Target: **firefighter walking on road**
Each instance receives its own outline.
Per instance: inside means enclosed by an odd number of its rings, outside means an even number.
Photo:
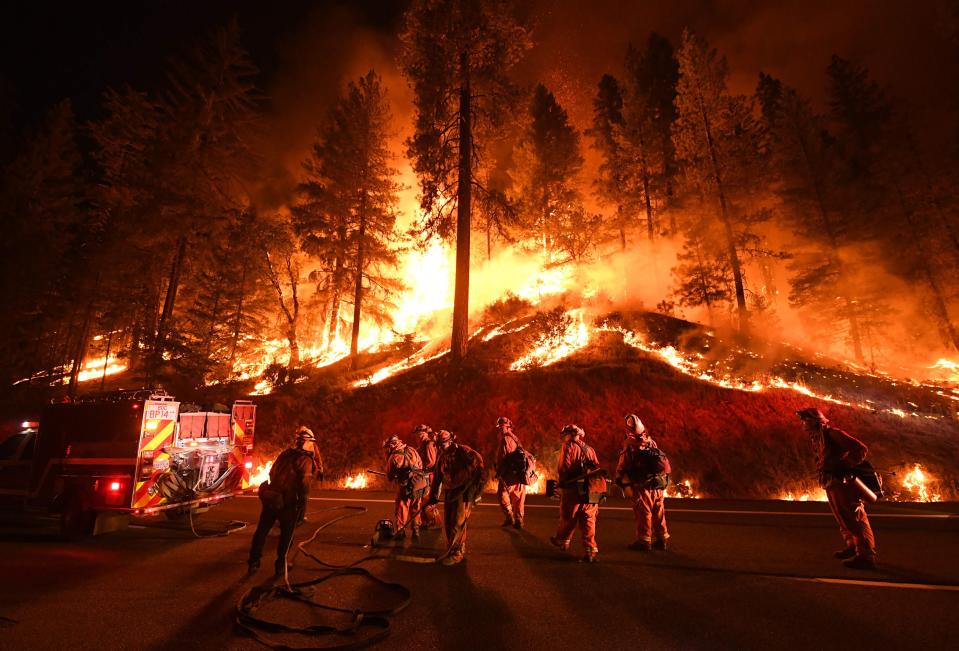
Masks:
[[[622,489],[625,496],[633,502],[633,510],[636,523],[636,540],[627,547],[635,551],[666,550],[669,533],[666,525],[664,491],[667,485],[670,468],[668,459],[661,451],[638,416],[630,413],[625,420],[627,430],[625,443],[616,468],[616,482]]]
[[[258,570],[267,536],[275,523],[279,521],[280,531],[274,575],[283,576],[286,570],[286,560],[297,521],[304,517],[310,488],[314,475],[317,471],[317,460],[316,438],[310,429],[302,426],[296,434],[293,446],[285,450],[279,455],[271,468],[269,481],[260,485],[259,492],[262,508],[258,526],[253,536],[248,563],[250,573]]]
[[[438,457],[438,449],[434,438],[435,434],[428,425],[422,424],[415,427],[413,433],[420,441],[418,450],[427,479],[431,486],[434,482],[436,461]],[[421,515],[422,526],[425,530],[439,527],[439,519],[438,506],[434,504],[424,505]]]
[[[468,521],[473,505],[482,492],[484,471],[484,461],[480,454],[467,446],[455,442],[455,438],[450,432],[443,430],[438,433],[436,441],[440,449],[434,481],[430,494],[429,504],[437,504],[440,489],[442,488],[444,500],[444,527],[449,549],[441,562],[445,565],[452,565],[460,562],[465,558]]]
[[[387,457],[386,468],[387,479],[394,482],[398,485],[395,503],[394,539],[398,541],[404,540],[406,529],[410,527],[413,541],[418,540],[419,532],[420,512],[428,486],[419,453],[412,447],[404,444],[397,436],[392,436],[384,442]]]
[[[564,551],[569,549],[572,534],[574,530],[579,529],[585,549],[583,561],[591,563],[597,560],[599,550],[596,540],[596,526],[600,502],[605,499],[605,480],[595,452],[585,441],[585,432],[577,425],[566,425],[561,433],[564,439],[558,469],[558,482],[561,489],[560,518],[556,535],[550,538],[550,543]]]
[[[840,532],[846,546],[834,554],[848,567],[856,569],[875,569],[877,561],[875,537],[866,513],[854,469],[865,461],[868,447],[856,438],[841,430],[830,426],[827,418],[818,408],[810,407],[797,412],[809,436],[817,457],[821,485],[825,490],[829,504],[839,526]]]
[[[497,449],[496,472],[498,480],[497,496],[502,510],[505,516],[503,527],[523,528],[525,517],[525,501],[527,490],[527,474],[529,458],[512,429],[512,421],[506,417],[499,417],[496,425],[501,439]]]

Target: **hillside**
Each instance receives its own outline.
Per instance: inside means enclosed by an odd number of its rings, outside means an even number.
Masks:
[[[918,462],[939,482],[933,489],[947,499],[959,497],[959,426],[955,387],[891,379],[818,358],[807,359],[799,349],[778,345],[748,346],[719,337],[694,324],[650,313],[614,314],[595,319],[541,315],[525,317],[476,333],[467,365],[453,370],[442,356],[365,387],[363,379],[395,361],[383,354],[362,373],[345,378],[342,368],[325,368],[306,382],[260,398],[259,441],[264,453],[276,446],[300,423],[310,425],[318,434],[333,474],[346,475],[380,463],[380,443],[390,433],[406,435],[418,422],[455,432],[460,440],[488,454],[494,444],[494,422],[500,414],[512,417],[518,435],[548,468],[554,467],[562,425],[573,422],[583,426],[605,465],[613,466],[622,441],[622,416],[638,412],[672,460],[675,480],[690,482],[698,496],[775,498],[789,492],[799,494],[815,488],[815,473],[808,442],[793,412],[811,404],[823,409],[835,423],[869,443],[873,465],[899,474],[889,480],[890,492],[901,492],[900,477]],[[546,366],[512,370],[519,358],[538,348],[570,354]]]

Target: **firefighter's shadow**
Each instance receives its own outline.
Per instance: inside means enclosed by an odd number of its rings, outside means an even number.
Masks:
[[[508,649],[515,645],[509,633],[516,624],[515,618],[507,603],[491,592],[476,585],[469,574],[469,560],[449,568],[441,568],[436,579],[440,585],[436,593],[440,604],[431,615],[437,629],[443,632],[440,648],[455,651],[476,647],[479,642],[484,649]]]
[[[581,608],[584,603],[603,604],[603,620],[609,623],[609,631],[619,631],[636,646],[644,647],[643,632],[650,637],[644,643],[654,645],[668,639],[671,646],[697,645],[707,639],[711,648],[741,649],[745,646],[775,648],[783,643],[773,628],[766,630],[756,625],[757,615],[754,619],[730,616],[729,607],[723,607],[724,594],[750,594],[749,602],[767,605],[781,604],[784,613],[796,599],[804,600],[803,613],[813,621],[832,623],[827,625],[848,626],[827,606],[790,593],[790,588],[782,585],[761,585],[747,577],[730,573],[711,581],[696,573],[681,579],[663,576],[659,571],[666,568],[643,561],[646,556],[635,555],[624,561],[618,551],[593,564],[579,563],[574,555],[560,552],[541,539],[527,532],[509,537],[517,553],[526,562],[531,573],[548,585],[552,596],[565,602],[565,612],[578,619],[585,631],[595,625],[595,612]],[[671,550],[670,566],[679,565],[688,572],[702,566],[694,559]],[[651,611],[647,604],[656,604]]]

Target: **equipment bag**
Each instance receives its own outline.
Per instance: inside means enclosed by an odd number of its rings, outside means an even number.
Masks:
[[[258,492],[259,497],[264,506],[277,511],[282,510],[285,504],[283,493],[272,488],[268,480],[259,485]]]
[[[498,474],[500,479],[508,486],[535,483],[536,475],[536,462],[535,458],[521,447],[519,447],[515,450],[505,455],[498,467]]]
[[[861,480],[869,490],[870,489],[876,496],[878,500],[884,497],[884,493],[882,489],[882,478],[880,474],[875,471],[871,464],[867,461],[864,461],[852,469],[852,474]]]
[[[658,474],[651,477],[647,482],[647,488],[653,490],[664,490],[669,486],[670,480],[670,474]]]

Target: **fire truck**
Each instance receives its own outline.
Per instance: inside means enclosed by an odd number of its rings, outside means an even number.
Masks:
[[[21,431],[0,444],[0,500],[31,510],[44,510],[60,514],[60,524],[64,535],[75,536],[103,533],[121,527],[131,514],[146,516],[163,513],[173,517],[201,510],[251,489],[256,406],[249,400],[236,400],[229,411],[180,411],[180,403],[163,391],[118,392],[105,397],[47,406],[38,422],[24,422]]]

